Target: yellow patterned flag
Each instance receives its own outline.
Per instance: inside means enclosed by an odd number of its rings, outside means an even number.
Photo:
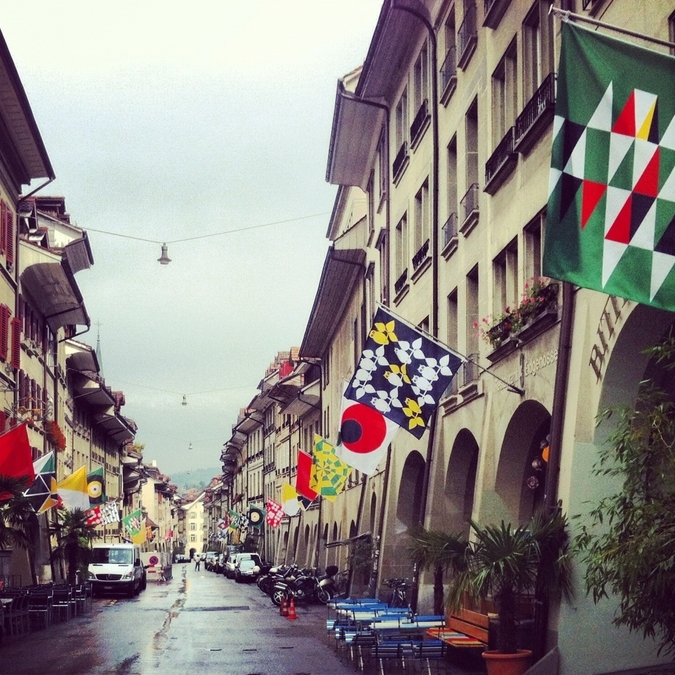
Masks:
[[[313,469],[310,479],[310,488],[329,501],[335,501],[338,495],[344,488],[352,468],[338,457],[334,451],[334,447],[324,439],[315,434],[314,441]]]

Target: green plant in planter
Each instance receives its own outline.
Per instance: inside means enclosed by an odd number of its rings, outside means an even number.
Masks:
[[[572,595],[571,576],[571,564],[568,546],[567,519],[558,512],[548,515],[542,512],[534,515],[528,524],[514,529],[503,521],[498,525],[482,526],[471,520],[471,525],[475,533],[475,539],[466,548],[466,569],[457,573],[449,583],[448,604],[451,609],[460,608],[466,594],[474,600],[492,598],[495,604],[498,617],[497,651],[507,654],[517,653],[517,635],[516,608],[518,595],[535,592],[551,600],[570,599]]]

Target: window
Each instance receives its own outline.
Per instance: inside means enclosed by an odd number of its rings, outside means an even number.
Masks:
[[[524,263],[526,279],[530,279],[542,276],[542,252],[543,235],[545,223],[545,217],[543,213],[537,216],[534,220],[525,227],[524,234],[525,256]]]
[[[415,112],[419,111],[423,104],[429,97],[428,91],[429,85],[429,58],[427,44],[425,43],[421,50],[414,67],[413,76],[414,92],[414,108]]]
[[[377,147],[376,178],[378,190],[378,210],[380,207],[382,202],[386,195],[387,191],[388,178],[387,171],[387,150],[385,140],[385,134],[383,130],[380,136]]]
[[[528,14],[523,24],[523,97],[525,103],[531,98],[541,85],[548,74],[554,71],[553,42],[552,37],[553,33],[552,16],[549,16],[548,7],[551,3],[538,0]]]
[[[457,202],[458,198],[457,179],[457,144],[456,137],[453,137],[447,148],[447,173],[446,190],[448,206],[447,211],[449,216],[457,213]]]
[[[449,295],[447,305],[448,312],[447,327],[447,342],[448,346],[455,350],[458,350],[458,319],[459,315],[458,308],[458,304],[457,289],[455,288]]]
[[[441,99],[441,103],[445,105],[449,100],[456,86],[457,76],[456,32],[454,8],[452,8],[443,26],[444,56],[444,60],[440,69]]]
[[[196,542],[196,535],[192,534],[191,536],[190,534],[190,541],[192,542]]]
[[[479,350],[479,339],[477,326],[480,320],[479,313],[479,283],[478,268],[476,265],[469,273],[466,278],[466,349],[467,355],[477,354]]]
[[[467,113],[465,121],[466,170],[466,183],[467,189],[472,185],[478,183],[478,105],[475,99]]]
[[[190,523],[190,530],[192,531],[196,530],[196,523],[192,522],[194,523]]]
[[[513,125],[517,115],[517,53],[515,39],[507,50],[502,60],[493,74],[492,81],[492,104],[491,108],[493,116],[492,122],[493,128],[493,148],[498,144]]]
[[[404,214],[396,226],[395,235],[396,254],[395,263],[395,275],[398,280],[407,269],[408,261],[408,235],[407,214]]]
[[[414,226],[414,246],[415,254],[419,253],[423,246],[428,243],[430,236],[430,213],[429,190],[428,178],[422,185],[415,197],[415,210],[414,215],[415,219]]]
[[[395,116],[395,140],[397,150],[402,147],[407,140],[408,136],[408,98],[407,87],[403,92],[396,107]]]
[[[518,267],[517,240],[515,239],[493,260],[494,285],[495,283],[494,296],[494,314],[496,316],[502,313],[506,307],[512,307],[517,304],[518,296]]]
[[[9,351],[10,314],[11,314],[9,307],[1,303],[0,308],[0,359],[5,360],[7,359]]]

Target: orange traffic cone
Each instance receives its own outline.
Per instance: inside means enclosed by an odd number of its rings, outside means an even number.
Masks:
[[[290,604],[288,612],[287,617],[290,620],[294,620],[298,618],[296,612],[295,606],[294,599],[292,596],[290,599]]]
[[[280,609],[280,615],[283,616],[288,616],[288,611],[286,599],[287,598],[283,597],[281,602]]]

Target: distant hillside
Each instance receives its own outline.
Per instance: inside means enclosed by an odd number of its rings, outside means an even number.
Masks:
[[[213,477],[222,474],[222,467],[192,469],[187,471],[179,472],[171,474],[171,482],[177,485],[181,492],[191,488],[195,488],[200,489],[206,487]]]

